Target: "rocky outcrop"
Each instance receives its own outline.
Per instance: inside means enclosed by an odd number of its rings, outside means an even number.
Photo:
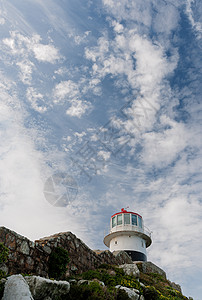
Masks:
[[[92,250],[82,241],[70,232],[59,233],[38,240],[34,242],[4,227],[0,227],[0,240],[9,250],[9,258],[7,263],[1,268],[4,268],[8,274],[16,274],[20,273],[38,275],[44,277],[48,277],[48,263],[50,254],[55,247],[61,247],[67,250],[70,258],[70,262],[67,267],[66,276],[96,268],[103,263],[118,265],[126,263],[130,264],[132,261],[126,252],[123,251],[113,254],[109,251]]]
[[[132,263],[134,264],[127,264],[121,265],[118,267],[122,268],[125,274],[130,276],[134,276],[134,278],[139,278],[140,272],[136,264]]]
[[[50,298],[51,299],[56,299],[64,297],[68,294],[70,290],[70,286],[69,282],[65,281],[60,281],[52,280],[44,278],[37,276],[26,276],[25,279],[27,282],[29,286],[31,293],[35,300],[46,299]]]
[[[25,237],[20,235],[15,232],[8,229],[4,227],[0,227],[0,240],[9,250],[9,257],[8,262],[3,266],[7,268],[6,273],[10,274],[14,274],[23,273],[28,274],[32,273],[46,277],[48,273],[48,262],[49,256],[39,245],[37,248],[36,244]]]
[[[65,232],[52,235],[33,242],[26,238],[4,227],[0,227],[0,242],[4,244],[9,250],[9,257],[7,262],[0,265],[0,270],[3,270],[6,274],[11,275],[21,273],[41,276],[42,277],[48,278],[48,271],[50,254],[55,247],[60,247],[68,251],[70,260],[67,267],[65,277],[70,275],[79,274],[88,270],[96,269],[102,264],[118,265],[124,269],[125,274],[133,276],[138,279],[140,272],[147,274],[150,273],[156,273],[160,275],[166,280],[166,273],[160,268],[151,262],[137,262],[133,263],[131,259],[127,253],[123,251],[114,252],[97,250],[93,251],[82,241],[70,232]],[[48,286],[49,281],[45,281],[36,276],[31,279],[27,279],[30,285],[30,287],[37,300],[38,286]],[[170,282],[170,286],[181,293],[181,289],[179,285]],[[36,291],[33,290],[33,284],[34,284]],[[54,284],[52,280],[50,284]],[[34,281],[36,283],[30,284]]]
[[[9,277],[8,278],[6,281],[4,290],[4,294],[2,300],[34,300],[29,289],[29,287],[23,276],[19,274],[20,275],[13,275]]]
[[[67,296],[70,290],[70,286],[69,282],[65,281],[60,281],[52,280],[44,278],[37,276],[26,276],[25,278],[20,274],[18,275],[13,275],[8,277],[5,283],[4,294],[2,300],[48,300],[52,300],[61,299],[66,296]]]
[[[173,282],[169,281],[172,287],[173,288],[181,293],[182,293],[181,286],[180,285]]]
[[[151,262],[136,262],[136,264],[140,271],[144,273],[156,273],[162,276],[166,279],[166,275],[165,271],[160,268]]]
[[[127,263],[128,264],[133,263],[131,257],[124,251],[119,251],[113,252],[113,253],[108,250],[103,251],[99,250],[94,250],[94,252],[99,256],[97,257],[101,258],[102,263],[118,265]]]
[[[49,255],[54,247],[61,247],[68,251],[70,259],[70,263],[68,265],[67,271],[66,275],[70,275],[73,273],[80,273],[87,270],[92,269],[96,269],[100,265],[104,263],[117,265],[125,263],[132,263],[131,258],[123,250],[119,255],[115,256],[109,250],[103,251],[98,250],[94,251],[92,250],[84,243],[73,234],[70,232],[64,232],[40,239],[35,242],[36,246],[39,247]]]
[[[115,287],[125,291],[130,299],[135,300],[144,300],[144,297],[141,295],[140,294],[139,290],[133,289],[134,288],[129,288],[118,285]]]

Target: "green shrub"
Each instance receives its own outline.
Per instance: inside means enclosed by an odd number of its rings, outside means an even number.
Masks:
[[[158,293],[156,289],[154,288],[156,287],[148,286],[144,289],[144,292],[143,293],[145,300],[159,300],[160,298]]]
[[[70,291],[68,295],[68,300],[111,300],[116,299],[114,296],[114,291],[109,290],[105,287],[102,287],[99,283],[95,282],[92,282],[88,285],[81,285],[79,286],[75,285],[71,285]]]
[[[124,290],[117,289],[113,287],[102,286],[97,282],[91,282],[87,285],[79,285],[81,286],[75,285],[71,285],[70,291],[68,295],[68,300],[128,300],[130,299],[127,294]]]
[[[116,275],[119,275],[124,276],[124,272],[123,269],[113,265],[106,264],[102,264],[97,268],[99,269],[112,270],[116,272]]]
[[[122,269],[116,267],[110,266],[110,270],[107,264],[105,269],[98,268],[100,269],[94,270],[90,270],[83,273],[82,274],[82,279],[88,280],[97,279],[104,282],[104,284],[108,287],[115,287],[116,285],[120,285],[125,286],[130,288],[134,288],[140,290],[141,294],[143,291],[143,289],[140,284],[133,276],[125,275]],[[116,274],[111,275],[111,270],[115,271]],[[102,266],[105,267],[105,265]]]
[[[57,248],[54,248],[50,255],[49,260],[49,277],[57,279],[59,279],[65,274],[67,265],[69,261],[69,256],[67,250],[64,249],[60,247],[55,247]]]
[[[0,264],[3,263],[7,262],[8,259],[9,249],[6,247],[1,243],[0,244]],[[2,281],[0,284],[0,299],[2,299],[4,290],[4,284]],[[0,280],[7,275],[6,274],[4,271],[0,270]]]
[[[82,278],[86,280],[91,280],[95,278],[98,278],[96,279],[101,280],[102,276],[99,270],[89,270],[87,271],[82,274]]]
[[[2,263],[7,262],[8,258],[9,250],[7,247],[5,247],[3,243],[0,243],[0,263]]]
[[[91,270],[87,271],[82,274],[82,278],[88,280],[97,279],[101,281],[103,281],[106,286],[110,286],[112,287],[116,285],[120,284],[122,276],[120,278],[120,276],[116,274],[115,276],[109,274],[110,270],[107,268],[108,269],[103,269]]]

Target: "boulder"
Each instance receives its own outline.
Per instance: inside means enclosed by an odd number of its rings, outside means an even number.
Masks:
[[[62,296],[66,296],[69,292],[70,288],[70,283],[66,281],[59,281],[47,279],[39,276],[26,276],[25,278],[29,286],[31,292],[35,300],[49,299],[49,298],[53,300],[58,298]]]
[[[13,275],[7,278],[7,280],[5,284],[5,287],[3,296],[2,300],[34,300],[29,289],[29,287],[27,283],[21,274],[17,275]]]
[[[125,291],[130,299],[135,300],[140,300],[138,299],[141,298],[141,300],[144,300],[144,297],[140,296],[142,297],[140,297],[139,292],[139,291],[132,288],[123,287],[123,286],[118,285],[115,287]]]
[[[127,275],[134,276],[135,278],[139,278],[140,272],[136,264],[126,264],[118,266],[123,269],[124,273]]]
[[[164,270],[163,270],[159,267],[154,264],[155,263],[149,262],[137,262],[135,263],[141,272],[146,273],[156,273],[160,275],[165,279],[166,279],[166,274]]]

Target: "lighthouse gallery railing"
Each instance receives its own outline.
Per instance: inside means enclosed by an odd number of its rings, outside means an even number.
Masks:
[[[134,231],[138,232],[143,233],[151,238],[151,233],[152,233],[145,225],[144,228],[140,228],[139,226],[131,225],[120,224],[122,225],[118,225],[112,228],[108,227],[104,231],[104,236],[105,236],[111,233],[119,231],[125,231],[129,230],[130,231]]]

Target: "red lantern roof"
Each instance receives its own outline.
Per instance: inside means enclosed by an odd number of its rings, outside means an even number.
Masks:
[[[126,213],[136,215],[140,217],[141,218],[143,217],[137,213],[132,212],[125,210],[127,209],[122,208],[121,211],[121,212],[116,213],[111,216],[111,218],[112,218],[117,215],[124,213]]]

